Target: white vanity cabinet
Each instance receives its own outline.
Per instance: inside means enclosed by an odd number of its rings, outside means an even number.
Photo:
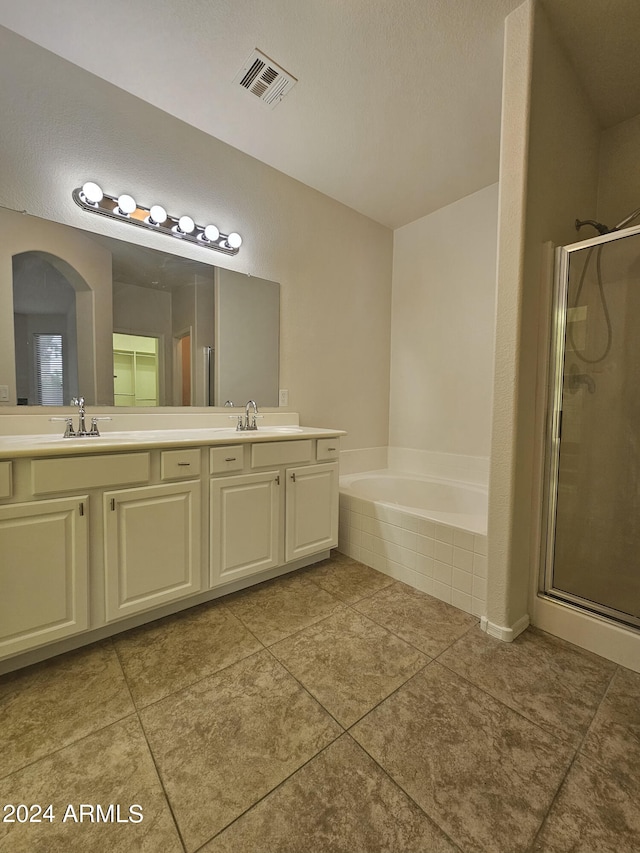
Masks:
[[[211,505],[210,565],[211,569],[211,586],[215,587],[232,580],[252,575],[279,565],[283,562],[281,555],[282,476],[277,470],[263,473],[213,477],[210,484]]]
[[[210,563],[210,582],[212,587],[218,587],[230,581],[257,574],[267,569],[306,558],[336,546],[338,537],[338,462],[315,464],[316,452],[313,441],[302,440],[252,445],[249,457],[239,457],[229,449],[219,448],[211,452],[210,510],[211,514]],[[243,467],[248,472],[226,477],[223,463],[234,456],[233,465]],[[248,473],[266,465],[274,466],[265,471]],[[285,467],[287,463],[296,461],[302,464]]]
[[[244,434],[223,441],[201,429],[195,437],[151,435],[138,441],[126,435],[96,442],[51,440],[51,446],[41,439],[0,460],[0,674],[252,584],[313,563],[338,543],[338,438],[333,431],[295,427],[295,439]],[[6,446],[19,446],[14,438]]]
[[[144,611],[199,592],[201,588],[200,553],[200,480],[104,492],[103,497],[105,585],[105,609],[107,622]]]
[[[0,658],[44,644],[72,636],[89,628],[87,574],[88,563],[87,495],[11,504],[0,507]]]
[[[339,495],[338,484],[338,462],[293,467],[286,470],[286,513],[285,536],[285,560],[289,562],[337,546],[338,536]]]

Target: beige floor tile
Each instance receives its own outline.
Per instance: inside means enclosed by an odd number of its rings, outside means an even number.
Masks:
[[[272,646],[271,651],[328,711],[345,727],[349,727],[378,703],[411,677],[430,660],[414,648],[363,616],[350,610],[337,613],[318,623]]]
[[[0,853],[152,853],[181,853],[182,846],[138,720],[133,715],[40,760],[0,781],[0,803],[51,804],[54,820],[37,823],[0,823]],[[91,806],[96,818],[98,803],[108,817],[110,804],[114,806],[110,821],[91,822],[86,806]],[[139,817],[140,809],[129,810],[134,804],[141,807],[142,821],[117,823],[117,815],[123,821]],[[85,805],[84,818],[80,823],[80,803]],[[67,811],[70,804],[79,822]]]
[[[323,589],[347,604],[352,604],[394,583],[392,578],[348,557],[334,557],[308,569],[306,576]]]
[[[188,851],[194,851],[326,746],[341,733],[341,729],[271,655],[266,649],[141,711],[141,720]]]
[[[629,782],[637,778],[640,765],[640,674],[619,667],[614,676],[606,695],[599,707],[581,750],[586,757],[596,761],[617,775],[624,775]]]
[[[259,650],[263,646],[222,603],[210,603],[152,623],[126,633],[115,639],[115,646],[136,705],[143,707],[191,684]]]
[[[216,838],[202,849],[202,853],[231,853],[267,851],[271,853],[416,853],[453,853],[456,849],[441,832],[421,811],[353,741],[348,735],[344,735]]]
[[[462,849],[479,853],[523,853],[532,843],[573,755],[570,748],[434,661],[351,729],[353,736],[391,776]]]
[[[112,723],[130,714],[134,708],[122,670],[111,641],[106,641],[0,677],[0,778],[40,758]]]
[[[640,785],[637,778],[624,780],[578,755],[532,848],[532,853],[637,853],[640,849]]]
[[[460,639],[440,657],[440,662],[455,671],[551,733],[563,737],[574,746],[578,746],[590,723],[613,675],[616,665],[548,634],[531,628],[522,634],[512,643],[505,643],[488,636],[477,627]]]
[[[230,609],[263,644],[270,645],[324,618],[344,606],[339,600],[302,575],[293,574],[260,585],[248,590],[225,597],[224,602]]]
[[[436,657],[471,627],[477,623],[477,619],[446,603],[396,581],[393,585],[353,605],[360,612],[413,645],[431,657]]]

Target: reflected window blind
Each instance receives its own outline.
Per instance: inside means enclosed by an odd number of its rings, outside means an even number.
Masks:
[[[34,346],[36,373],[36,390],[38,405],[63,405],[63,369],[62,336],[57,334],[34,334]]]

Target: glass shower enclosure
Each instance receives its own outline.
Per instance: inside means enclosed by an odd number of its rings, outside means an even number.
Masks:
[[[635,627],[640,627],[640,228],[629,228],[557,249],[548,420],[544,554],[540,589],[548,596]]]

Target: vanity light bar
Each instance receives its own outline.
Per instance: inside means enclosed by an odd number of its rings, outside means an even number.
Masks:
[[[242,243],[242,237],[237,233],[222,234],[215,225],[200,226],[196,224],[192,218],[186,215],[176,217],[169,215],[161,205],[155,204],[148,208],[139,205],[131,195],[123,194],[117,197],[103,192],[100,186],[94,182],[90,181],[73,190],[72,197],[79,206],[88,211],[106,216],[112,219],[138,226],[230,255],[237,254]]]

